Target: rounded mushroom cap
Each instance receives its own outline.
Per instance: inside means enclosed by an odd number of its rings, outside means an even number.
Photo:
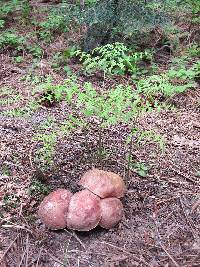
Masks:
[[[62,229],[66,227],[66,222],[65,215],[68,209],[69,204],[72,196],[73,194],[69,191],[65,189],[59,189],[55,191],[46,196],[42,202],[39,207],[38,214],[38,215],[43,223],[51,229],[53,230]]]
[[[123,180],[119,175],[112,172],[109,172],[97,169],[93,169],[88,171],[84,174],[79,182],[79,185],[84,186],[82,187],[86,188],[95,194],[102,198],[111,197],[115,197],[119,198],[124,196],[125,190],[125,184]]]
[[[81,191],[74,194],[70,202],[68,211],[66,214],[67,227],[74,230],[83,231],[88,231],[96,227],[98,224],[101,218],[100,199],[100,198],[92,193],[86,189]]]
[[[122,219],[123,213],[123,206],[120,200],[116,198],[105,198],[100,201],[102,216],[99,225],[103,228],[108,229],[112,228],[117,224],[118,224],[121,219]]]

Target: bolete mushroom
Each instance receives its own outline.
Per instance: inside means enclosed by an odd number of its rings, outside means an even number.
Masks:
[[[112,172],[105,171],[97,169],[93,169],[88,171],[84,174],[78,184],[89,190],[96,195],[102,198],[110,197],[114,197],[119,198],[124,196],[125,190],[125,184],[123,180],[119,175]]]
[[[53,230],[62,229],[66,227],[66,221],[65,214],[67,213],[69,205],[71,199],[73,194],[69,191],[65,189],[59,189],[55,191],[46,196],[42,202],[39,207],[38,214],[42,222],[48,227]]]
[[[123,214],[123,206],[120,200],[116,198],[105,198],[100,201],[101,208],[101,212],[102,216],[100,221],[99,224],[102,228],[108,229],[112,228],[119,223],[119,222],[122,218]]]
[[[81,231],[88,231],[94,228],[98,225],[101,218],[100,198],[92,193],[86,189],[79,192],[75,193],[72,197],[70,202],[68,211],[66,214],[67,227],[70,229]]]

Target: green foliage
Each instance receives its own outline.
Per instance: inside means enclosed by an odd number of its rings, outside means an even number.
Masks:
[[[6,165],[2,165],[1,171],[3,175],[7,176],[11,176],[12,175],[11,172],[10,168],[5,164]]]
[[[31,6],[29,2],[29,0],[24,0],[22,3],[21,11],[22,15],[22,18],[25,20],[29,21],[30,19],[30,15],[32,7]]]
[[[200,16],[199,18],[200,12],[200,1],[198,0],[187,0],[185,1],[187,5],[188,5],[191,10],[192,16],[192,23],[197,24],[195,23],[200,23]]]
[[[18,105],[19,106],[21,100],[24,100],[22,94],[18,94],[15,90],[10,88],[4,87],[5,88],[0,88],[0,106],[1,106],[6,109],[1,111],[1,115],[5,115],[11,117],[29,117],[34,111],[38,109],[38,104],[36,101],[32,100],[31,100],[26,104],[24,106],[24,101],[23,102],[23,107],[15,107],[13,109],[12,104],[13,104],[17,103]]]
[[[57,138],[63,135],[68,135],[68,134],[78,130],[84,133],[92,134],[92,124],[95,120],[96,127],[94,128],[98,130],[98,144],[97,148],[99,159],[103,157],[103,153],[106,149],[103,145],[104,135],[103,130],[108,127],[122,123],[128,127],[133,127],[136,118],[146,112],[150,112],[153,108],[150,104],[147,98],[144,106],[143,100],[143,96],[140,95],[140,91],[134,89],[130,86],[123,87],[125,86],[120,85],[105,91],[99,91],[90,83],[86,83],[81,86],[77,84],[73,78],[66,80],[62,85],[52,85],[51,81],[40,86],[40,90],[46,90],[45,92],[51,91],[48,101],[52,101],[52,92],[57,101],[66,101],[70,112],[66,115],[66,119],[60,126],[56,125],[51,122],[44,130],[48,132],[36,134],[35,140],[39,141],[43,146],[37,151],[38,160],[43,163],[51,165],[53,164],[53,160]],[[142,131],[138,136],[139,130],[137,132],[137,144],[147,141],[154,141],[159,143],[161,148],[163,149],[163,145],[161,137],[149,131]]]
[[[4,2],[6,3],[1,3],[0,10],[0,28],[4,26],[6,19],[8,19],[11,14],[17,11],[18,12],[19,12],[23,19],[27,19],[26,20],[30,18],[31,7],[28,0],[11,0],[9,1]]]
[[[21,99],[21,95],[18,95],[14,96],[7,97],[9,96],[7,96],[3,98],[3,96],[0,100],[0,106],[6,106],[10,105],[14,103],[16,103]]]
[[[63,100],[67,89],[68,88],[64,85],[56,85],[50,84],[52,83],[48,81],[40,86],[39,87],[39,91],[42,92],[43,92],[41,97],[39,99],[39,103],[43,103],[43,102],[47,101],[50,105],[56,102],[59,102]]]
[[[37,151],[35,160],[39,166],[40,169],[45,170],[46,170],[46,166],[53,166],[53,161],[55,153],[55,147],[57,140],[57,134],[54,132],[50,132],[52,133],[41,133],[37,134],[34,136],[34,140],[38,142],[41,146]]]
[[[80,16],[81,17],[80,21],[85,23],[88,27],[88,29],[84,44],[84,50],[87,51],[93,49],[98,46],[104,45],[108,43],[112,43],[115,41],[121,41],[122,39],[133,40],[138,38],[136,36],[148,33],[157,26],[165,25],[169,19],[163,10],[158,8],[154,8],[145,1],[123,0],[104,0],[102,1],[96,1],[96,4],[94,6],[85,8],[81,13]],[[157,3],[157,1],[150,1],[150,3]]]
[[[200,60],[199,60],[192,64],[190,63],[192,54],[189,51],[189,53],[182,57],[177,59],[176,58],[173,60],[173,64],[171,68],[167,73],[168,77],[171,79],[177,79],[186,85],[191,85],[191,87],[196,87],[196,85],[194,82],[200,75]]]
[[[1,19],[0,20],[0,28],[3,28],[5,24],[5,21]]]
[[[8,14],[12,12],[14,7],[15,7],[14,1],[10,2],[1,4],[0,9],[0,19],[5,19],[8,15]]]
[[[16,63],[20,63],[23,62],[24,59],[23,56],[16,56],[14,59],[14,60]]]
[[[42,48],[36,45],[27,45],[26,48],[29,53],[32,54],[33,57],[36,58],[40,58],[42,56],[43,52]]]
[[[200,46],[199,45],[194,43],[192,46],[187,49],[188,56],[191,57],[199,57],[200,59]]]
[[[45,195],[47,195],[50,191],[50,190],[49,186],[45,185],[38,180],[33,180],[30,185],[28,192],[31,197],[39,199]]]
[[[2,112],[2,115],[5,115],[11,117],[24,117],[26,114],[26,110],[23,108],[13,108],[15,109],[10,109]]]
[[[147,143],[154,142],[158,144],[159,144],[159,148],[163,151],[164,151],[164,141],[162,137],[158,134],[151,130],[144,130],[137,128],[133,128],[131,132],[131,135],[136,139],[136,143],[140,146],[141,146]]]
[[[33,22],[39,29],[38,34],[40,39],[46,42],[51,42],[49,41],[53,40],[55,34],[58,34],[63,33],[68,31],[69,20],[68,16],[60,14],[55,10],[52,10],[45,21],[40,22],[34,21]]]
[[[105,127],[110,125],[114,125],[121,122],[124,123],[128,123],[136,117],[145,111],[150,111],[150,106],[145,108],[142,104],[142,99],[138,93],[134,91],[132,87],[130,86],[125,87],[121,85],[115,87],[105,92],[98,93],[98,92],[90,83],[85,83],[84,90],[77,94],[76,99],[76,105],[82,110],[82,114],[86,117],[90,117],[94,116],[98,119],[100,123],[100,127]]]
[[[19,196],[16,194],[5,194],[3,197],[3,208],[7,210],[9,210],[14,209],[18,207],[20,202],[20,196]]]
[[[193,82],[189,82],[185,84],[181,84],[179,85],[173,84],[170,78],[167,74],[163,73],[164,74],[157,75],[153,75],[146,78],[142,79],[137,82],[137,91],[149,97],[153,97],[155,99],[156,96],[162,95],[166,97],[170,97],[176,94],[181,93],[185,91],[190,88],[193,88],[197,85]],[[172,75],[173,74],[174,76],[174,73],[170,74]]]
[[[133,164],[133,166],[135,169],[138,175],[142,177],[146,177],[148,174],[148,172],[149,168],[143,163],[137,162]]]
[[[126,47],[123,43],[117,42],[113,44],[107,44],[107,45],[95,48],[90,54],[79,50],[75,51],[75,55],[80,57],[80,60],[83,64],[84,70],[85,68],[86,73],[92,73],[98,70],[102,71],[106,74],[118,74],[123,75],[127,73],[135,75],[142,72],[139,66],[142,60],[152,60],[152,54],[147,51],[141,52],[133,52]]]
[[[38,107],[37,103],[33,101],[30,101],[25,107],[21,107],[9,109],[1,112],[2,115],[12,117],[22,117],[27,118],[31,116],[31,115]],[[11,100],[10,102],[12,102]]]
[[[181,68],[177,70],[178,69],[173,69],[173,68],[168,71],[168,74],[169,78],[176,78],[186,81],[192,80],[198,75],[198,71],[197,71],[195,66],[194,66],[191,68],[187,69],[186,66],[182,66]]]
[[[14,30],[9,30],[2,32],[0,35],[0,49],[11,48],[13,48],[17,50],[18,51],[24,50],[25,46],[25,43],[26,39],[22,36],[18,35]]]
[[[86,0],[84,4],[86,6],[92,7],[93,6],[97,3],[97,0]]]
[[[68,75],[69,73],[71,77],[71,75],[72,73],[68,66],[66,66],[66,64],[70,58],[72,58],[74,55],[75,49],[76,51],[75,47],[69,47],[62,52],[58,52],[53,55],[51,62],[51,66],[56,70],[60,71],[62,68]]]

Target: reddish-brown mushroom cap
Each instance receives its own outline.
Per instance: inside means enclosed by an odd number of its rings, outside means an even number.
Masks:
[[[113,228],[113,227],[119,223],[122,218],[123,214],[123,206],[120,200],[116,198],[105,198],[100,201],[102,216],[99,225],[104,228],[107,229]]]
[[[39,207],[38,214],[42,222],[51,229],[55,230],[60,229],[62,229],[66,227],[66,222],[65,215],[68,210],[68,208],[72,195],[73,194],[69,191],[64,189],[59,189],[55,191],[46,196],[42,202]]]
[[[102,198],[111,197],[115,197],[119,198],[124,196],[125,190],[125,184],[123,180],[119,175],[112,172],[109,172],[97,169],[93,169],[91,170],[90,170],[84,174],[79,182],[79,185],[84,186],[82,187],[86,188],[95,194]]]
[[[98,224],[101,218],[100,198],[92,193],[86,189],[79,192],[75,193],[71,199],[69,206],[68,212],[66,214],[67,227],[74,230],[83,231],[88,231],[96,227]]]

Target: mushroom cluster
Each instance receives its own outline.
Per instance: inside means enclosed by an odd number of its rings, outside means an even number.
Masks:
[[[92,169],[85,173],[81,178],[79,184],[84,189],[74,194],[65,189],[59,189],[49,194],[42,202],[39,207],[38,214],[42,222],[48,227],[53,230],[67,228],[79,231],[89,231],[99,225],[103,228],[108,229],[112,228],[119,223],[123,215],[123,206],[119,198],[123,197],[125,193],[125,185],[123,179],[118,175],[114,173],[97,169]]]

